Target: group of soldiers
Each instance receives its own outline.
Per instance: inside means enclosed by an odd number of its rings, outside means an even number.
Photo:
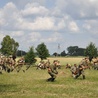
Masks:
[[[72,74],[72,75],[76,80],[81,74],[84,80],[85,78],[85,70],[88,69],[92,69],[90,68],[94,69],[97,69],[98,71],[98,58],[93,58],[91,62],[89,59],[90,58],[85,58],[84,59],[83,58],[79,64],[77,64],[79,65],[75,64],[73,66],[69,64],[66,65],[66,68],[70,68],[70,70]]]
[[[81,74],[84,80],[85,78],[85,69],[91,69],[92,66],[93,69],[97,69],[98,71],[98,58],[91,59],[93,60],[91,61],[90,62],[88,58],[83,58],[85,59],[82,59],[80,63],[78,65],[76,64],[73,65],[69,64],[66,65],[66,69],[69,68],[72,74],[73,78],[77,79]],[[23,66],[24,64],[25,66],[25,61],[24,57],[22,57],[16,61],[16,57],[15,56],[11,56],[5,57],[7,56],[0,55],[0,73],[1,75],[3,70],[9,73],[10,72],[11,72],[16,69],[17,72],[19,72]],[[40,61],[38,65],[36,66],[37,68],[35,69],[47,69],[48,73],[50,76],[51,77],[46,80],[49,81],[53,82],[56,78],[58,73],[57,69],[61,69],[61,65],[59,60],[54,60],[51,65],[51,62],[50,64],[49,58],[46,62],[44,61]],[[25,70],[22,71],[25,72]]]
[[[49,58],[46,62],[42,60],[36,65],[37,67],[37,69],[46,69],[51,65],[49,60]],[[55,60],[52,62],[56,62],[56,66],[59,70],[61,67],[61,65],[59,60]]]
[[[74,65],[68,64],[67,64],[65,68],[67,68],[65,69],[69,68],[72,74],[73,78],[77,79],[81,74],[84,80],[85,79],[85,75],[84,70],[88,68],[90,69],[89,64],[88,66],[89,62],[88,64],[88,59],[86,58],[84,59],[83,59],[79,65],[75,64]],[[49,81],[53,82],[56,78],[58,73],[57,68],[58,70],[58,60],[54,60],[53,62],[54,63],[50,65],[52,66],[48,66],[48,73],[51,77],[46,80]],[[61,64],[60,67],[61,69]]]
[[[98,58],[93,58],[91,62],[89,59],[90,58],[83,58],[80,62],[79,64],[73,64],[75,65],[67,64],[65,68],[67,69],[68,67],[70,69],[72,76],[72,77],[76,79],[80,76],[82,76],[83,79],[87,78],[85,76],[85,70],[88,69],[92,69],[90,68],[97,69],[98,71]],[[47,62],[41,61],[40,62],[37,66],[37,69],[48,69],[48,73],[50,76],[51,77],[46,80],[49,81],[53,82],[56,78],[58,73],[57,69],[61,69],[61,65],[59,60],[54,60],[52,64],[51,65],[49,60],[45,61]]]
[[[51,62],[50,64],[49,58],[46,62],[44,61],[40,61],[37,66],[37,69],[47,69],[48,71],[48,73],[51,77],[48,79],[46,80],[49,81],[53,82],[55,80],[58,73],[57,69],[61,69],[61,65],[59,60],[54,60],[51,65]]]
[[[25,61],[23,57],[22,57],[18,60],[16,62],[16,57],[11,55],[9,56],[0,55],[0,73],[1,75],[3,70],[9,73],[16,69],[17,72],[19,72],[21,68],[25,63]]]

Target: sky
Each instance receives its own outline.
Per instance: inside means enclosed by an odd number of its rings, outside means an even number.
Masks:
[[[65,50],[65,53],[68,46],[77,46],[81,48],[86,48],[90,42],[93,42],[98,48],[98,0],[0,0],[0,43],[1,43],[3,39],[7,34],[17,42],[19,43],[19,49],[21,50],[28,51],[31,46],[33,46],[35,49],[39,44],[43,43],[46,45],[48,50],[49,50],[50,54],[53,54],[55,52],[61,52]],[[59,45],[59,49],[58,47]]]

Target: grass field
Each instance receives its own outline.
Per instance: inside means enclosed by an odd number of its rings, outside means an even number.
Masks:
[[[81,75],[78,79],[73,79],[71,75],[71,73],[69,69],[65,69],[66,62],[67,63],[73,64],[76,63],[78,64],[81,60],[82,58],[78,57],[80,58],[49,58],[51,62],[55,59],[61,60],[60,61],[62,65],[62,68],[60,69],[58,69],[59,74],[57,76],[56,80],[53,82],[46,82],[46,79],[50,77],[47,72],[47,70],[36,70],[36,67],[30,67],[25,73],[21,70],[18,74],[15,70],[13,72],[9,73],[3,72],[2,76],[1,74],[0,77],[0,98],[98,98],[98,71],[93,69],[89,70],[90,69],[85,70],[86,79],[84,80],[83,80]],[[23,67],[24,69],[26,68],[24,67]]]

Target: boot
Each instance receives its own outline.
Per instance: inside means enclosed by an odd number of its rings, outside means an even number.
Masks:
[[[52,78],[51,81],[52,82],[56,79],[54,78]]]
[[[76,75],[75,78],[76,79],[80,76]]]
[[[51,81],[52,79],[53,78],[48,78],[47,81]]]
[[[85,75],[83,75],[83,79],[85,79]]]

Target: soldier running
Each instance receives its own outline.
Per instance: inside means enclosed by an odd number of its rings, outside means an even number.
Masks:
[[[77,67],[75,63],[74,65],[71,69],[72,74],[75,79],[77,79],[81,74],[84,80],[85,79],[84,68],[84,66],[82,64]]]

